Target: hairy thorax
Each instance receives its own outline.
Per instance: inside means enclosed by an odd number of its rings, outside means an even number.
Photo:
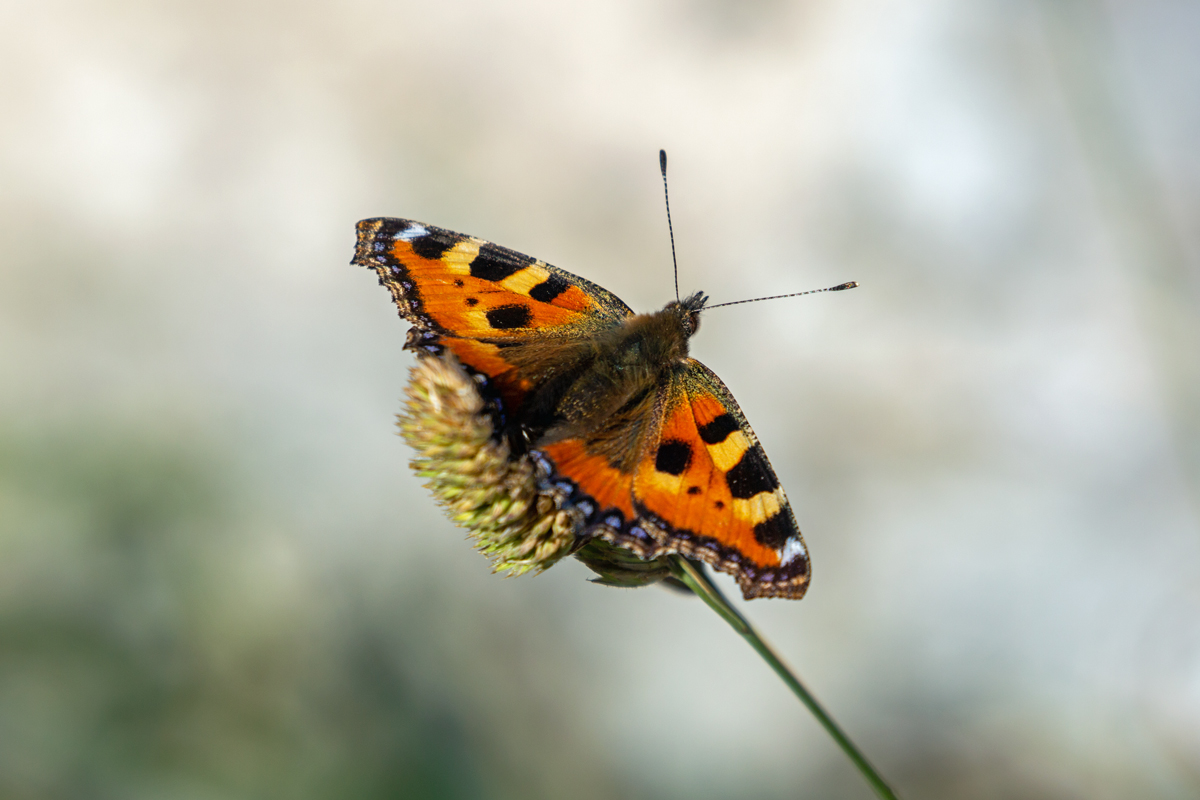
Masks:
[[[640,413],[644,404],[654,403],[654,390],[664,374],[687,358],[689,337],[696,327],[695,314],[677,303],[672,303],[659,312],[631,317],[620,325],[591,339],[572,361],[572,365],[528,399],[515,421],[523,427],[525,437],[531,445],[538,446],[591,432],[602,427],[610,427],[614,417],[650,418]]]

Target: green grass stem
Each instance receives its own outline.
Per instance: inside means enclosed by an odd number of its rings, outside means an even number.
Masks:
[[[741,613],[731,604],[705,573],[703,565],[678,555],[671,555],[672,574],[684,583],[751,645],[809,710],[846,754],[878,795],[886,800],[898,800],[898,796],[828,713]]]

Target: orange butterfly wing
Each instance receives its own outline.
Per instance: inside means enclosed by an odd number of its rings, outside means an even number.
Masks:
[[[358,241],[352,263],[374,269],[390,292],[402,316],[414,326],[404,347],[435,353],[448,346],[461,362],[494,381],[502,397],[514,409],[538,377],[536,369],[517,367],[513,347],[537,347],[547,355],[569,340],[585,340],[597,330],[616,325],[634,313],[614,294],[577,276],[527,256],[480,239],[411,220],[374,217],[357,223]]]
[[[377,217],[358,222],[358,242],[353,263],[377,270],[381,283],[390,289],[404,317],[421,329],[455,337],[508,339],[569,326],[581,326],[581,335],[590,327],[616,324],[634,313],[617,296],[582,278],[525,255],[473,237],[410,220]]]
[[[554,479],[569,479],[584,497],[575,496],[571,502],[585,504],[587,533],[631,550],[646,559],[679,552],[734,575],[747,599],[758,597],[802,598],[811,579],[808,552],[788,501],[756,437],[731,394],[717,376],[697,360],[687,358],[666,376],[650,397],[638,399],[586,436],[556,442],[539,448],[553,460]]]
[[[660,393],[661,418],[653,436],[647,442],[633,482],[634,504],[650,528],[664,531],[669,549],[704,561],[736,578],[746,598],[772,596],[799,599],[806,591],[810,577],[809,555],[787,498],[759,442],[730,392],[714,373],[695,359],[687,359],[675,369]]]

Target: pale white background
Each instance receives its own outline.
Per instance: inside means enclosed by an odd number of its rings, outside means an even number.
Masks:
[[[16,797],[870,797],[870,791],[808,715],[739,640],[698,602],[658,589],[595,588],[574,562],[521,580],[496,578],[422,491],[392,426],[411,356],[401,351],[405,327],[371,273],[349,265],[356,219],[402,215],[490,239],[587,277],[647,311],[673,297],[656,151],[668,149],[681,290],[705,289],[718,302],[860,280],[854,292],[712,311],[692,347],[738,396],[786,487],[814,557],[814,584],[803,602],[758,601],[745,608],[907,798],[1180,798],[1200,795],[1200,93],[1200,5],[1184,2],[666,0],[662,2],[6,2],[0,8],[0,794]]]

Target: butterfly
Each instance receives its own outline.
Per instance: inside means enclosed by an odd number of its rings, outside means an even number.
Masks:
[[[712,371],[688,355],[688,340],[697,330],[707,299],[700,291],[650,314],[637,314],[610,292],[578,276],[490,242],[407,219],[375,218],[358,221],[354,263],[375,270],[410,328],[404,348],[431,354],[454,353],[493,405],[497,437],[504,437],[514,455],[531,454],[542,465],[546,480],[570,487],[570,502],[582,510],[578,541],[598,538],[647,560],[678,552],[735,577],[746,599],[765,597],[802,598],[811,578],[809,555],[791,507],[758,440],[729,390]]]

